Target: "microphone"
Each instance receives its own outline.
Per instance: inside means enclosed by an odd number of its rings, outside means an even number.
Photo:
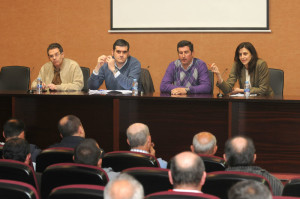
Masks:
[[[220,98],[224,96],[221,92],[219,87],[219,94],[218,92],[217,97],[221,97]],[[224,68],[226,69],[222,72],[221,76],[222,78],[224,74],[228,69],[229,68]]]

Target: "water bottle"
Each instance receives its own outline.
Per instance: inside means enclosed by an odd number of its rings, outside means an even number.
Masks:
[[[249,81],[245,81],[244,90],[244,94],[247,99],[250,95],[250,85]]]
[[[43,90],[42,86],[42,82],[41,78],[38,78],[37,81],[37,90],[36,88],[37,93],[42,93],[42,88]]]
[[[132,94],[133,96],[137,96],[138,94],[138,84],[137,79],[133,79],[132,88]]]

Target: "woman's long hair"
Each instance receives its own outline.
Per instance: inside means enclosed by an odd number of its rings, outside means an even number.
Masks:
[[[250,74],[255,70],[257,61],[258,60],[258,56],[255,47],[249,42],[241,42],[243,43],[239,44],[237,48],[236,48],[234,60],[236,62],[237,66],[236,70],[236,74],[239,78],[241,75],[241,71],[244,66],[240,60],[239,57],[239,51],[243,48],[245,48],[250,51],[250,52],[252,56],[251,60],[249,61],[248,68],[249,74]]]

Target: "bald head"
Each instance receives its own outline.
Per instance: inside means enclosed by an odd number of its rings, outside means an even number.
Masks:
[[[192,152],[182,152],[175,156],[171,161],[171,178],[174,188],[177,188],[188,187],[191,189],[197,189],[197,190],[201,189],[202,185],[204,184],[205,178],[205,169],[204,164],[201,158],[196,154]]]
[[[238,136],[228,140],[225,144],[225,153],[224,157],[226,161],[229,166],[249,166],[253,164],[255,160],[256,157],[255,152],[255,147],[253,142],[250,138],[243,136]]]
[[[182,152],[175,156],[175,162],[178,168],[183,169],[187,169],[192,167],[195,166],[196,162],[199,158],[199,156],[193,153],[189,152]]]
[[[144,193],[142,185],[136,180],[132,177],[127,174],[120,174],[118,177],[108,183],[104,191],[104,198],[107,199],[140,199],[144,198]]]
[[[83,128],[81,122],[79,118],[73,115],[67,115],[60,120],[58,124],[58,129],[62,137],[73,136],[79,134],[83,137],[85,136]]]
[[[196,134],[193,139],[193,145],[191,146],[191,150],[196,153],[201,154],[209,155],[213,155],[216,153],[217,149],[217,143],[216,139],[214,135],[208,132],[201,132],[197,134]]]
[[[247,142],[248,143],[246,138],[242,137],[237,137],[233,139],[232,139],[231,143],[234,148],[236,152],[241,153],[244,151],[247,146]]]
[[[133,148],[145,145],[150,134],[148,126],[142,123],[133,123],[135,124],[130,125],[127,130],[127,137],[130,147]]]

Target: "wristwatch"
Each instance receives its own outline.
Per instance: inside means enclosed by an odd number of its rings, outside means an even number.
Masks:
[[[114,74],[118,72],[118,69],[115,68],[114,73],[113,71]]]

